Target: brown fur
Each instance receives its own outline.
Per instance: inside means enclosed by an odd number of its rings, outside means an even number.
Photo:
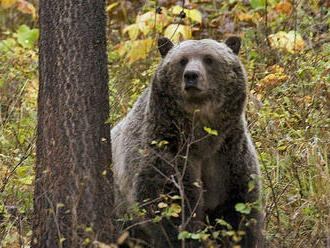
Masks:
[[[245,117],[246,91],[246,78],[244,69],[237,55],[241,40],[231,37],[224,43],[219,43],[213,40],[185,41],[175,46],[163,37],[158,44],[163,58],[159,65],[151,86],[144,92],[128,115],[112,130],[114,173],[116,192],[116,200],[121,213],[127,211],[128,207],[135,202],[143,203],[144,199],[156,199],[161,194],[182,193],[173,181],[178,182],[179,178],[183,178],[186,220],[191,219],[184,229],[193,232],[204,224],[207,216],[213,226],[217,218],[223,218],[236,229],[243,229],[247,232],[240,244],[244,248],[263,247],[261,231],[263,219],[260,211],[254,209],[247,219],[255,218],[258,224],[250,224],[249,227],[241,226],[242,217],[234,208],[236,203],[251,203],[260,199],[261,184],[259,180],[255,180],[255,188],[248,193],[248,183],[251,179],[250,174],[260,175],[255,151],[247,131]],[[164,218],[161,223],[144,226],[133,234],[136,238],[142,238],[155,247],[180,247],[180,241],[176,240],[180,223],[179,218],[172,221]],[[148,206],[148,217],[153,218],[153,212],[157,207],[157,202]],[[206,134],[205,126],[217,131],[217,135]],[[160,147],[151,143],[166,140],[168,144]],[[218,244],[230,247],[231,241],[225,239]],[[194,243],[187,243],[187,246],[200,246]]]

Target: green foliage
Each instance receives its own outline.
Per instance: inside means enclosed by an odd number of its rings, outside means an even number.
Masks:
[[[208,127],[204,127],[204,129],[208,134],[217,136],[218,134],[217,130],[214,130]]]
[[[38,40],[39,34],[39,30],[37,29],[31,29],[27,26],[22,24],[14,35],[14,37],[16,37],[19,44],[26,48],[33,48],[31,47],[35,44],[33,43]]]
[[[250,205],[248,204],[242,203],[238,203],[235,205],[235,209],[238,213],[239,212],[243,214],[250,214],[252,209]]]
[[[252,8],[257,9],[257,8],[261,8],[265,7],[266,1],[267,0],[250,0],[250,4]]]
[[[9,30],[0,35],[0,144],[0,247],[18,247],[20,243],[27,245],[31,236],[31,219],[33,199],[33,192],[35,153],[34,149],[35,137],[37,88],[38,88],[37,74],[37,64],[38,58],[35,46],[35,42],[38,38],[38,29],[30,29],[26,24],[20,25],[17,23],[14,30]],[[0,19],[5,17],[0,15]]]

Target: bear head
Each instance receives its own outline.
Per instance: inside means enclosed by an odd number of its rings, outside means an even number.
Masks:
[[[206,109],[210,113],[228,112],[232,116],[234,113],[241,114],[244,109],[246,98],[246,77],[244,69],[237,55],[238,55],[241,43],[240,38],[232,36],[227,39],[224,43],[220,43],[214,40],[209,39],[197,40],[188,40],[175,45],[168,38],[160,38],[158,41],[158,48],[163,59],[160,63],[156,75],[158,87],[169,96],[187,112],[192,113],[197,109],[201,111]]]

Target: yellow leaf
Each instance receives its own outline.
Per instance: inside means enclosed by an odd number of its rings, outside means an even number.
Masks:
[[[204,127],[204,130],[208,133],[212,135],[213,135],[217,136],[218,134],[217,130],[212,130],[212,129],[208,127]]]
[[[288,43],[286,48],[290,53],[294,53],[294,51],[295,49],[297,53],[298,52],[302,51],[305,46],[305,43],[300,34],[294,31],[289,31],[287,35],[290,42]]]
[[[116,2],[114,3],[113,3],[109,5],[106,7],[106,11],[110,11],[114,8],[120,3]]]
[[[129,64],[130,64],[140,59],[145,59],[148,53],[151,49],[152,44],[152,40],[150,39],[145,39],[143,40],[127,41],[120,45],[117,49],[117,50],[122,57],[125,53]]]
[[[241,21],[251,21],[253,17],[253,14],[252,13],[248,13],[240,12],[238,15],[238,19]]]
[[[136,40],[138,36],[139,32],[139,28],[138,24],[133,24],[131,25],[130,25],[124,28],[123,33],[124,33],[128,32],[129,38],[132,40]]]
[[[271,74],[272,73],[276,73],[283,74],[284,72],[284,68],[276,64],[270,67]]]
[[[136,20],[136,22],[150,22],[154,20],[155,18],[156,13],[154,11],[150,11],[148,12],[147,12],[143,14],[138,16]]]
[[[191,19],[193,21],[200,23],[202,23],[202,17],[200,12],[196,9],[191,9],[193,10],[188,10],[187,15],[187,17]]]
[[[275,9],[279,11],[284,14],[291,14],[293,7],[292,9],[292,4],[290,2],[286,1],[285,2],[281,2],[275,5]]]
[[[178,43],[180,42],[180,38],[182,38],[185,40],[190,39],[192,35],[191,34],[191,29],[189,26],[178,24],[172,24],[168,26],[164,32],[164,36],[172,40],[173,42]]]
[[[181,12],[183,8],[181,6],[177,5],[176,5],[171,8],[171,12],[175,15],[181,14],[179,13]]]
[[[171,210],[176,214],[177,214],[181,212],[181,206],[180,205],[176,203],[172,203],[171,206]]]
[[[149,11],[142,15],[138,15],[136,21],[137,25],[144,35],[147,35],[152,29],[154,25],[154,21],[156,13],[152,11]]]
[[[169,205],[163,202],[159,202],[161,203],[158,203],[158,208],[165,208]]]
[[[291,31],[287,33],[283,31],[268,36],[272,49],[282,49],[287,51],[291,53],[298,52],[298,53],[302,51],[305,46],[305,43],[300,34],[294,31]]]
[[[167,12],[166,8],[162,8],[162,14],[156,14],[156,12],[154,11],[150,11],[143,14],[142,15],[138,15],[136,19],[136,23],[139,25],[139,29],[143,32],[144,35],[146,35],[152,30],[155,28],[160,32],[162,31],[162,28],[168,24]],[[156,28],[155,25],[155,20],[156,22]]]
[[[1,7],[4,9],[6,9],[14,6],[16,2],[16,0],[1,0]]]
[[[271,74],[270,74],[266,76],[261,80],[258,83],[260,89],[263,88],[267,87],[269,88],[273,88],[282,84],[289,79],[289,76],[284,73],[284,68],[283,68],[276,64],[276,65],[271,66],[269,69]]]
[[[185,12],[187,17],[189,18],[193,21],[200,23],[202,23],[202,17],[200,12],[196,9],[188,10],[190,9],[184,9],[180,6],[177,5],[173,7],[172,6],[171,10],[174,15],[179,15],[183,9],[184,13]]]

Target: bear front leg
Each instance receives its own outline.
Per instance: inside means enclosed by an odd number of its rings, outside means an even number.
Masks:
[[[261,199],[261,187],[260,174],[255,152],[247,137],[231,140],[227,139],[225,147],[217,153],[214,159],[215,165],[209,163],[209,168],[203,172],[210,172],[212,175],[204,175],[204,181],[206,182],[209,196],[206,199],[206,213],[209,217],[211,223],[215,226],[217,218],[224,220],[232,226],[235,231],[239,230],[245,232],[239,245],[243,248],[263,248],[263,242],[262,230],[263,224],[263,216],[262,211],[257,206]],[[230,237],[224,237],[221,243],[222,247],[229,247],[235,243]],[[239,203],[247,205],[243,210],[235,207]],[[218,199],[218,205],[215,205],[216,201],[212,202],[212,199]],[[215,192],[219,192],[217,195]]]
[[[135,200],[139,203],[140,207],[146,210],[146,212],[141,225],[137,226],[135,229],[139,229],[139,238],[141,238],[152,247],[180,247],[180,242],[178,239],[178,232],[177,228],[179,224],[177,218],[169,218],[166,214],[167,208],[165,204],[170,205],[167,201],[170,199],[167,195],[175,195],[175,189],[174,185],[171,181],[171,177],[175,172],[171,166],[164,161],[165,160],[155,156],[145,156],[141,163],[141,170],[136,175],[134,182]]]
[[[232,186],[230,202],[232,203],[231,206],[233,212],[232,215],[237,216],[232,223],[236,229],[245,231],[245,233],[240,244],[242,248],[263,248],[263,242],[262,230],[263,226],[263,216],[261,208],[261,184],[259,174],[258,164],[255,158],[255,154],[247,150],[247,153],[241,156],[242,160],[237,160],[238,164],[233,163],[231,166],[234,168],[231,174],[231,182]],[[237,203],[243,203],[250,209],[250,213],[239,212],[235,207]]]
[[[188,230],[186,231],[194,232],[197,226],[197,220],[200,221],[200,203],[202,200],[202,187],[191,169],[187,169],[183,170],[183,162],[180,158],[164,160],[164,156],[160,158],[145,157],[144,165],[140,172],[137,174],[135,186],[136,199],[147,211],[146,217],[148,221],[148,225],[143,228],[147,234],[149,239],[152,244],[157,244],[153,247],[181,247],[183,242],[185,242],[185,247],[201,247],[196,241],[190,240],[183,241],[178,239],[179,231]],[[175,196],[181,196],[178,200]],[[167,205],[165,208],[163,202]],[[181,171],[185,171],[184,175]]]

